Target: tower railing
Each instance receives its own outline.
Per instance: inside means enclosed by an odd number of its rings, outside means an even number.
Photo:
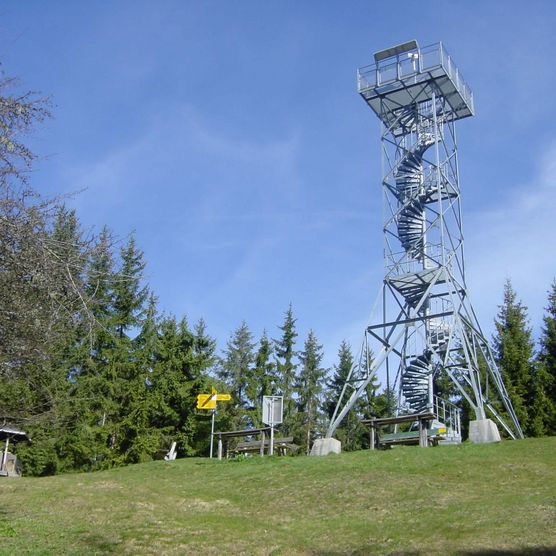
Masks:
[[[393,85],[397,82],[406,83],[414,78],[417,83],[424,74],[434,74],[436,70],[441,70],[449,77],[454,86],[470,109],[471,113],[474,113],[473,93],[463,78],[461,74],[443,45],[439,42],[425,47],[418,47],[409,52],[398,54],[374,64],[368,65],[358,69],[357,75],[358,83],[358,92],[362,93],[366,91],[388,85]]]
[[[446,433],[448,438],[453,439],[459,439],[461,442],[461,409],[454,404],[434,394],[433,399],[433,412],[438,420],[439,421],[446,425],[447,429]]]

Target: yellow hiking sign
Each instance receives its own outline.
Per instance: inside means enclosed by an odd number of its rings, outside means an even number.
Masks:
[[[231,394],[219,394],[213,387],[210,394],[199,394],[197,397],[197,409],[201,409],[210,410],[216,409],[218,401],[227,401],[231,400]]]

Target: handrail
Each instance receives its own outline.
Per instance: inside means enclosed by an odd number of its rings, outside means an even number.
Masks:
[[[373,64],[361,67],[357,71],[358,91],[361,92],[404,80],[442,68],[452,81],[466,103],[474,110],[473,94],[450,56],[441,42],[438,42],[427,46],[397,54]]]

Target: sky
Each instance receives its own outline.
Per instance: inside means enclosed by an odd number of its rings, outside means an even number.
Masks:
[[[54,118],[40,127],[29,141],[39,158],[31,183],[47,195],[76,193],[67,204],[76,208],[83,226],[94,233],[106,224],[123,242],[133,231],[147,262],[146,277],[163,311],[194,322],[202,317],[221,348],[244,319],[257,340],[264,330],[275,339],[290,302],[297,320],[299,350],[311,328],[324,348],[326,366],[332,366],[343,338],[357,349],[382,280],[380,128],[377,117],[356,93],[356,68],[372,63],[372,53],[414,38],[423,46],[442,41],[474,93],[476,115],[457,123],[468,288],[484,333],[490,338],[507,278],[528,310],[534,334],[538,336],[549,287],[556,276],[556,91],[555,51],[556,3],[551,1],[322,1],[184,0],[140,1],[0,0],[0,62],[6,75],[19,77],[22,85],[52,98]]]

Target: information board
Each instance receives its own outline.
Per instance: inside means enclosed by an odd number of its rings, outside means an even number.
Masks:
[[[283,396],[263,396],[263,404],[262,419],[263,423],[272,426],[280,424],[283,422]]]

